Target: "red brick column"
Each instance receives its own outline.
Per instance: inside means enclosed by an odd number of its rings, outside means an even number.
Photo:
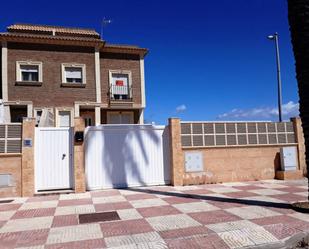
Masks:
[[[74,172],[75,192],[77,193],[81,193],[86,191],[85,167],[84,150],[84,142],[75,142],[75,138],[74,141]],[[74,119],[74,137],[76,132],[80,131],[84,132],[85,128],[84,118],[78,117]]]
[[[296,143],[298,144],[298,154],[299,168],[303,173],[304,176],[306,176],[306,170],[307,172],[306,165],[306,160],[305,155],[306,151],[305,144],[304,135],[302,127],[302,123],[300,118],[292,118],[291,121],[293,122],[295,134]]]
[[[25,118],[23,119],[22,128],[22,152],[21,183],[22,196],[33,196],[35,191],[34,164],[34,152],[35,140],[34,142],[35,136],[35,119],[33,118]],[[32,141],[32,146],[28,146],[26,147],[23,143],[24,139],[31,139]]]
[[[171,181],[172,185],[176,186],[183,185],[184,169],[184,157],[182,149],[181,140],[181,130],[180,119],[178,118],[170,118],[169,120],[170,142],[170,153]]]

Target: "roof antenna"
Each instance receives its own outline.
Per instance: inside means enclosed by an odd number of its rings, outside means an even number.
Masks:
[[[101,23],[101,39],[103,39],[103,27],[105,27],[109,24],[111,24],[112,20],[111,19],[107,19],[104,17]]]

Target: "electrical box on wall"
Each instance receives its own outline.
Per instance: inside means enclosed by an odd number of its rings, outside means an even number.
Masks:
[[[203,157],[201,152],[185,152],[185,168],[186,172],[199,172],[203,171]]]
[[[284,147],[280,148],[281,166],[281,170],[285,171],[296,170],[297,168],[297,151],[295,146],[293,147]]]
[[[9,174],[0,174],[0,187],[6,187],[11,186],[11,175]]]

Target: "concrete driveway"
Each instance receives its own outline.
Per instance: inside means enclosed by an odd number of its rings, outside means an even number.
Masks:
[[[97,191],[80,194],[68,194],[16,199],[12,203],[0,204],[0,249],[13,248],[51,249],[66,248],[183,248],[249,248],[272,245],[278,248],[292,236],[301,232],[305,233],[309,232],[309,215],[298,213],[290,209],[289,203],[307,199],[307,184],[306,180],[298,181],[286,181],[269,180],[263,181],[177,187],[166,186]],[[79,219],[79,214],[107,212],[116,211],[104,222],[82,223]]]

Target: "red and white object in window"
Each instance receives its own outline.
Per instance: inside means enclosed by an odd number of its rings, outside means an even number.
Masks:
[[[128,76],[127,74],[113,73],[112,76],[112,94],[121,95],[127,95],[129,88],[128,90],[129,83]]]

